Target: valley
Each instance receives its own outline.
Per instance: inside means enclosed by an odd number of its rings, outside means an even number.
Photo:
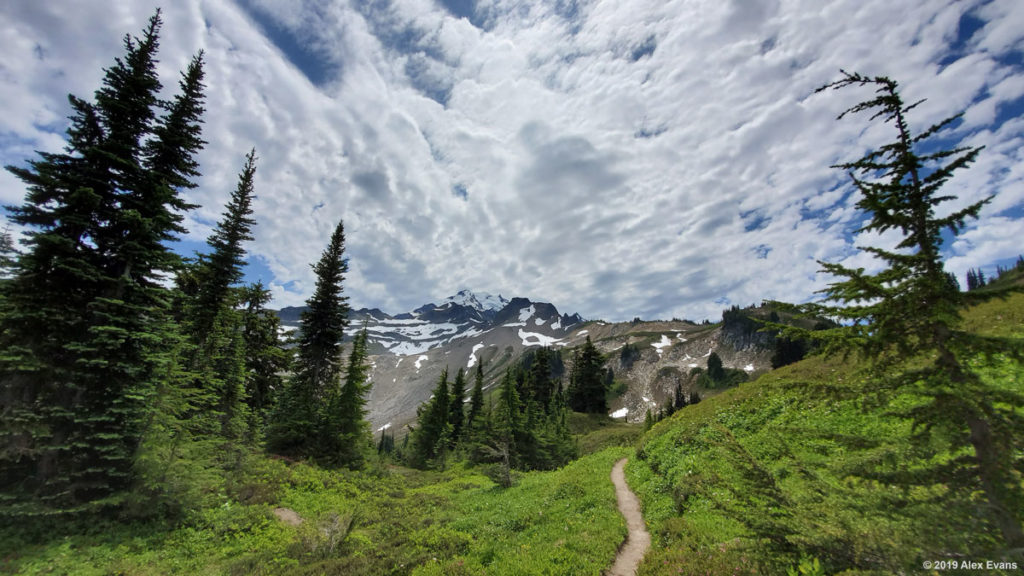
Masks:
[[[618,389],[609,405],[611,417],[641,424],[648,409],[657,412],[681,385],[687,394],[698,389],[693,369],[704,369],[711,352],[718,354],[725,367],[743,371],[753,378],[771,369],[772,338],[721,324],[698,324],[686,321],[639,321],[612,323],[599,320],[585,320],[578,314],[561,314],[553,304],[516,297],[511,299],[463,290],[437,304],[428,303],[410,312],[391,315],[375,309],[353,309],[347,331],[349,338],[365,326],[369,334],[370,388],[367,405],[370,428],[378,434],[386,429],[404,437],[406,427],[415,420],[417,408],[428,399],[443,369],[453,374],[461,368],[470,373],[478,363],[484,364],[485,390],[494,390],[507,368],[516,364],[529,351],[544,346],[563,356],[562,365],[571,365],[571,351],[583,344],[588,335],[606,359],[605,368],[611,370]],[[296,331],[301,308],[279,310],[283,331]],[[628,345],[636,349],[635,357],[624,358],[620,351]],[[698,393],[709,393],[703,387]]]

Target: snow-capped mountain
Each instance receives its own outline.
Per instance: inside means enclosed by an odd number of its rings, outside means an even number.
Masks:
[[[428,303],[412,311],[392,316],[378,309],[359,309],[351,312],[348,333],[353,334],[365,325],[373,354],[391,354],[402,356],[421,354],[438,347],[447,345],[459,340],[475,337],[498,327],[522,327],[523,339],[538,342],[550,342],[573,325],[583,321],[578,314],[560,316],[556,308],[549,303],[534,303],[524,298],[514,298],[510,301],[501,296],[463,290],[443,300],[441,304]],[[292,307],[278,311],[283,325],[289,328],[298,328],[302,308]]]
[[[495,312],[499,311],[508,305],[509,301],[500,295],[495,296],[487,293],[477,293],[467,290],[461,290],[456,294],[445,299],[445,303],[451,303],[475,309],[483,313],[490,311]]]
[[[417,407],[429,399],[442,371],[447,370],[451,379],[462,368],[470,378],[478,366],[483,366],[486,391],[499,383],[507,368],[515,366],[528,351],[542,346],[563,352],[567,363],[573,350],[589,337],[605,356],[605,366],[627,385],[627,390],[609,405],[612,416],[641,422],[647,409],[656,409],[681,385],[689,392],[696,385],[692,370],[705,365],[711,352],[716,351],[726,366],[753,374],[770,368],[771,347],[755,338],[738,339],[731,329],[676,320],[620,323],[586,322],[577,314],[560,314],[554,305],[518,297],[508,299],[464,290],[441,301],[440,305],[429,303],[405,313],[390,315],[378,309],[353,310],[350,315],[349,336],[365,325],[370,339],[371,387],[366,408],[373,430],[392,429],[400,431],[415,419]],[[284,326],[297,329],[301,308],[287,308],[278,312]],[[636,349],[629,359],[620,352],[627,343]]]

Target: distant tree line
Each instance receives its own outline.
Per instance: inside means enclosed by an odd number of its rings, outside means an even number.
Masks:
[[[417,422],[398,451],[407,463],[418,468],[443,468],[451,458],[464,458],[476,464],[490,465],[495,479],[504,486],[511,483],[511,470],[542,470],[560,467],[576,456],[576,447],[566,422],[569,411],[607,414],[607,371],[603,368],[604,358],[589,339],[573,353],[568,375],[568,386],[564,384],[565,367],[560,352],[545,347],[529,352],[514,366],[506,369],[496,390],[491,393],[485,403],[483,362],[477,365],[468,404],[465,397],[466,375],[460,368],[452,381],[447,370],[443,371],[430,399],[418,409]],[[381,450],[394,446],[394,440],[384,441],[382,435]]]
[[[1019,256],[1013,267],[1009,268],[997,265],[996,270],[996,276],[988,280],[983,271],[979,268],[973,268],[969,269],[966,275],[967,290],[970,291],[986,287],[990,284],[1008,278],[1013,275],[1019,278],[1024,271],[1024,256]]]

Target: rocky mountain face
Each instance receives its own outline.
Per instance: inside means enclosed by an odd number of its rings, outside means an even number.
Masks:
[[[409,312],[391,315],[377,309],[352,310],[349,333],[353,334],[365,325],[369,335],[372,386],[368,401],[368,417],[375,432],[391,428],[399,430],[416,419],[416,408],[429,398],[443,370],[448,369],[450,382],[460,368],[467,372],[467,390],[471,387],[478,362],[484,365],[486,390],[498,384],[507,367],[514,365],[528,349],[545,346],[562,352],[565,366],[571,366],[572,349],[583,344],[588,336],[606,356],[606,368],[612,369],[620,394],[609,403],[614,416],[642,422],[647,408],[657,409],[681,383],[687,392],[694,387],[693,368],[704,367],[711,351],[716,351],[727,367],[742,369],[752,374],[769,370],[771,350],[748,340],[741,343],[725,337],[721,325],[699,325],[684,321],[612,323],[597,321],[586,322],[577,314],[560,314],[554,305],[522,298],[508,299],[464,290],[438,304],[430,303]],[[302,308],[286,308],[278,312],[285,328],[297,329]],[[623,359],[621,349],[628,344],[639,351]]]

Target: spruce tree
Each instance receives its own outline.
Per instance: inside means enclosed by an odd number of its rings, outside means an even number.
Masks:
[[[465,415],[464,408],[466,383],[464,370],[460,368],[453,383],[450,395],[449,416],[449,422],[451,426],[451,441],[452,445],[456,444],[462,439],[464,431]]]
[[[551,358],[553,355],[550,349],[546,347],[542,347],[537,350],[530,372],[531,388],[533,399],[547,412],[549,406],[554,392],[551,374]]]
[[[207,241],[212,252],[201,256],[194,268],[195,295],[187,306],[187,328],[194,348],[189,366],[199,380],[198,387],[209,395],[201,416],[216,416],[220,434],[226,438],[237,439],[243,434],[248,420],[245,400],[247,372],[242,313],[238,309],[243,292],[235,285],[242,279],[245,262],[244,242],[254,240],[250,229],[256,224],[252,218],[253,184],[255,172],[255,150],[250,150],[236,186],[222,216]]]
[[[14,271],[17,259],[18,252],[9,227],[5,227],[0,233],[0,281],[10,278]],[[2,291],[0,291],[0,297],[2,297]]]
[[[372,440],[369,425],[365,418],[367,412],[365,406],[370,387],[369,381],[370,367],[368,363],[368,335],[365,327],[354,337],[346,371],[344,382],[339,390],[332,394],[325,412],[321,417],[321,434],[323,438],[318,449],[324,462],[334,465],[344,466],[354,470],[362,467]]]
[[[516,464],[516,456],[518,449],[516,443],[517,437],[521,436],[522,428],[521,419],[519,411],[520,399],[512,373],[508,368],[501,386],[498,403],[495,407],[492,425],[492,435],[490,441],[491,455],[499,462],[499,483],[504,487],[512,486],[511,470]]]
[[[451,436],[451,425],[449,420],[450,406],[448,387],[448,373],[446,367],[442,372],[432,397],[429,401],[418,409],[418,426],[412,433],[410,463],[414,466],[420,468],[434,467],[443,468]]]
[[[307,308],[300,317],[301,332],[295,364],[295,373],[285,387],[273,414],[267,435],[267,448],[275,453],[294,456],[307,456],[316,453],[316,447],[310,444],[315,441],[317,424],[322,403],[330,392],[339,386],[341,369],[341,347],[349,311],[347,297],[343,295],[343,283],[348,264],[344,256],[345,242],[343,223],[339,222],[332,235],[329,244],[313,268],[317,278],[313,295],[307,301]]]
[[[870,77],[843,72],[843,78],[818,90],[841,89],[853,86],[873,86],[876,96],[846,110],[838,117],[865,112],[893,127],[897,139],[855,160],[836,166],[847,171],[860,194],[857,206],[871,217],[862,231],[884,233],[894,229],[902,238],[895,248],[862,247],[885,265],[877,274],[832,263],[821,263],[825,271],[840,278],[826,289],[824,302],[803,307],[805,312],[841,319],[846,325],[805,335],[824,340],[827,351],[858,350],[871,364],[869,383],[882,399],[908,393],[919,401],[903,414],[914,422],[925,445],[934,434],[973,451],[973,462],[951,461],[945,481],[967,493],[980,489],[988,503],[985,516],[996,526],[1008,548],[1024,549],[1024,497],[1019,457],[1024,428],[1015,407],[1024,406],[1024,394],[986,385],[973,366],[997,354],[1010,354],[1020,362],[1024,348],[1020,339],[983,337],[963,329],[960,313],[963,307],[998,295],[987,291],[961,293],[949,284],[940,254],[944,231],[956,236],[991,198],[987,198],[938,217],[935,209],[955,197],[938,193],[955,172],[972,165],[982,148],[942,148],[936,136],[960,117],[950,117],[917,134],[911,130],[906,114],[920,103],[905,105],[896,82],[886,77]]]
[[[292,352],[286,348],[279,335],[280,319],[274,312],[265,308],[271,298],[270,291],[265,289],[260,281],[243,289],[241,299],[244,306],[242,314],[245,372],[245,398],[254,421],[252,428],[261,435],[275,400],[275,395],[280,393],[284,382],[282,374],[290,368]]]
[[[467,428],[471,429],[478,418],[482,416],[483,405],[484,401],[483,394],[483,384],[484,376],[482,362],[477,367],[475,374],[474,385],[471,395],[470,402],[470,409],[466,420]]]
[[[711,382],[716,386],[723,384],[726,376],[721,358],[715,352],[711,352],[707,360],[707,375]]]
[[[179,198],[181,189],[191,187],[195,171],[175,171],[169,162],[161,163],[153,149],[161,145],[164,157],[177,159],[175,166],[191,165],[203,142],[198,139],[202,97],[202,63],[197,56],[182,81],[183,93],[170,103],[159,100],[161,85],[155,70],[160,18],[157,11],[139,38],[124,37],[125,55],[108,68],[92,102],[69,95],[72,114],[64,153],[42,153],[26,167],[7,167],[28,186],[24,204],[9,209],[13,221],[26,227],[27,251],[18,258],[16,276],[4,284],[0,365],[4,412],[0,443],[8,448],[0,452],[0,504],[7,514],[44,514],[80,511],[118,503],[132,480],[134,458],[152,406],[174,327],[167,321],[169,294],[161,280],[180,260],[164,243],[182,231],[180,212],[192,207]],[[185,107],[196,114],[179,114]]]
[[[598,413],[607,413],[606,392],[606,374],[602,367],[603,358],[588,336],[582,348],[575,354],[570,381],[569,396],[569,406],[577,412]]]
[[[256,166],[256,157],[254,148],[246,156],[242,171],[239,175],[237,187],[232,193],[220,220],[207,241],[211,251],[209,255],[200,255],[197,270],[198,291],[196,295],[191,324],[194,339],[200,344],[213,327],[216,316],[226,308],[234,309],[239,297],[232,290],[242,279],[246,262],[244,243],[254,239],[250,229],[256,224],[252,216],[252,203],[254,199],[254,181]]]

